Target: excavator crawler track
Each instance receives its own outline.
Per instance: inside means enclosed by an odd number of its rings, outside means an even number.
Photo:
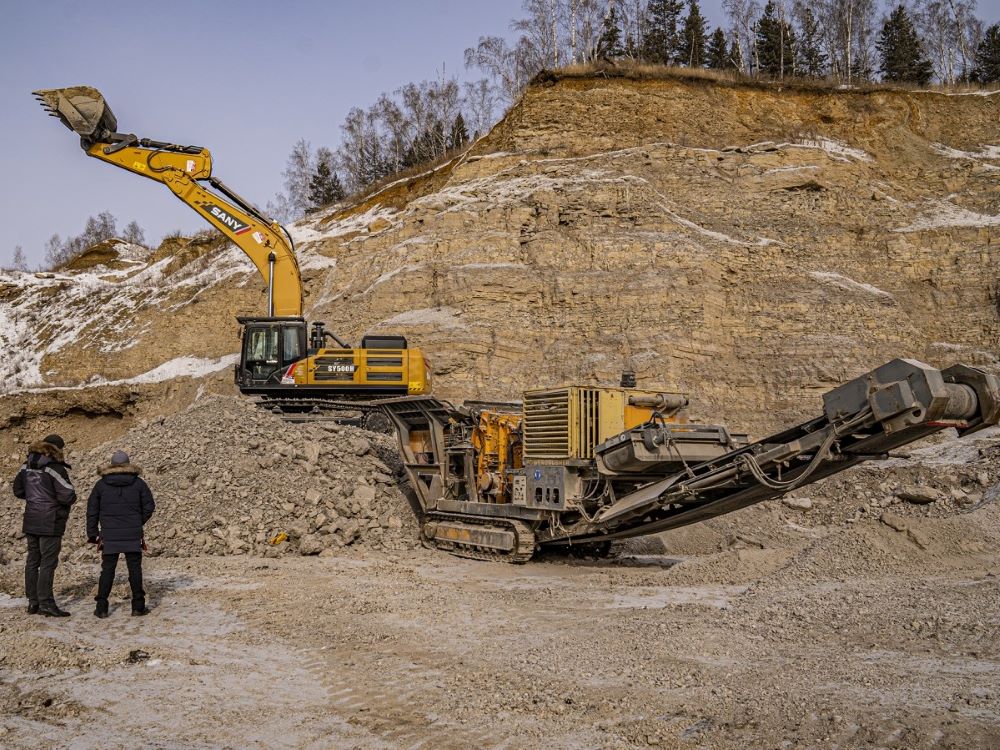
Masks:
[[[392,433],[391,421],[383,415],[381,408],[377,403],[364,400],[346,400],[296,398],[262,398],[255,401],[260,407],[279,414],[285,421],[300,423],[305,422],[331,422],[359,427],[373,431],[388,434]]]
[[[421,529],[421,541],[425,547],[443,551],[459,556],[478,560],[517,563],[525,563],[533,556],[536,546],[535,534],[525,521],[498,518],[486,519],[480,517],[446,513],[429,513],[424,519]]]

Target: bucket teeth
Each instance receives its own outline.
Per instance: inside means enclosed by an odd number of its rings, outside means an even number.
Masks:
[[[107,133],[114,133],[117,129],[116,119],[98,90],[86,85],[66,88],[39,90],[32,92],[43,108],[52,116],[59,118],[64,125],[78,134],[84,139],[100,139]]]

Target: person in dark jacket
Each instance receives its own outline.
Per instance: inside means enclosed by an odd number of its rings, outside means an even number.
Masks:
[[[87,527],[88,541],[97,544],[102,553],[102,566],[96,599],[95,616],[103,618],[109,615],[108,597],[113,586],[119,553],[124,554],[127,565],[132,598],[132,616],[148,615],[143,587],[141,564],[144,544],[143,527],[153,514],[155,507],[154,499],[148,485],[140,476],[141,468],[132,464],[129,457],[124,451],[118,450],[112,455],[111,464],[100,469],[101,478],[96,484],[89,497],[87,512]]]
[[[70,509],[77,497],[68,473],[69,466],[64,460],[65,441],[58,435],[53,434],[30,446],[26,462],[21,466],[13,482],[13,494],[25,502],[22,529],[27,542],[27,554],[25,566],[25,589],[28,602],[28,614],[40,613],[47,616],[64,617],[70,614],[56,605],[53,590],[54,575]]]

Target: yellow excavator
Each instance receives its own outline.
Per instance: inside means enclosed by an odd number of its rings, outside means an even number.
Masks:
[[[91,87],[80,86],[32,92],[45,109],[81,138],[81,146],[89,156],[164,184],[182,201],[234,243],[252,260],[267,286],[267,316],[238,318],[242,332],[241,356],[234,377],[242,393],[261,397],[264,402],[289,414],[344,409],[365,411],[361,398],[426,394],[431,390],[430,366],[419,349],[409,348],[405,337],[394,335],[366,335],[358,348],[353,348],[315,321],[310,331],[303,315],[302,283],[291,236],[286,229],[212,175],[212,156],[206,148],[156,141],[117,131],[117,120],[100,92]]]

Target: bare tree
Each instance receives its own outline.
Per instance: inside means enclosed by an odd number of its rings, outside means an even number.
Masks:
[[[356,107],[350,110],[341,127],[342,141],[337,150],[338,165],[345,176],[348,188],[352,191],[360,190],[384,176],[387,172],[388,157],[378,133],[376,113],[370,110],[366,112]]]
[[[59,234],[55,233],[46,241],[45,248],[45,267],[49,268],[53,268],[60,264],[63,260],[62,252],[63,244]]]
[[[434,130],[437,142],[437,152],[435,156],[443,154],[448,150],[448,130],[456,118],[460,110],[461,102],[460,88],[456,79],[447,77],[443,66],[437,81],[425,85],[430,106],[434,120]]]
[[[56,234],[52,235],[45,245],[45,259],[46,267],[51,268],[62,266],[75,257],[97,244],[115,239],[117,234],[115,217],[107,210],[97,215],[88,218],[82,233],[68,238],[64,241]]]
[[[285,191],[288,204],[292,211],[294,219],[302,218],[310,207],[309,194],[309,184],[313,170],[313,159],[311,145],[304,139],[300,139],[295,144],[286,162],[286,166],[283,172]]]
[[[757,47],[756,26],[760,13],[760,7],[756,0],[723,0],[722,5],[731,22],[731,35],[736,45],[739,71],[745,74],[751,71],[759,71],[760,65]]]
[[[875,44],[877,37],[877,19],[878,7],[877,0],[857,0],[855,8],[854,19],[855,27],[854,32],[855,56],[854,76],[856,81],[868,81],[874,78],[877,65],[877,52]]]
[[[384,132],[386,156],[394,172],[404,168],[408,150],[415,136],[415,126],[413,121],[404,111],[400,104],[384,93],[379,98],[373,108]]]
[[[521,47],[528,55],[527,63],[534,73],[546,67],[559,67],[561,57],[560,43],[558,31],[559,26],[560,6],[557,0],[524,0],[522,7],[528,17],[512,20],[511,29],[520,33],[520,42],[527,42]]]
[[[14,249],[10,266],[10,270],[19,271],[28,271],[28,264],[23,249],[19,244]]]
[[[126,225],[122,232],[122,239],[129,244],[138,245],[145,245],[145,239],[144,232],[135,220]]]
[[[565,15],[566,30],[570,49],[569,62],[591,62],[596,59],[603,21],[609,10],[611,4],[620,4],[623,0],[569,0],[570,4]]]
[[[826,52],[832,72],[837,78],[849,84],[870,78],[875,70],[876,0],[817,0],[813,8],[824,34]]]
[[[538,69],[532,67],[532,60],[535,55],[529,43],[522,37],[514,47],[509,46],[502,37],[481,37],[476,47],[465,49],[465,66],[478,68],[488,75],[496,84],[507,103],[513,103]]]
[[[495,121],[495,114],[498,97],[496,90],[486,78],[473,82],[465,82],[464,89],[463,106],[474,132],[474,138],[485,134]]]
[[[953,84],[960,78],[968,78],[974,65],[975,50],[982,31],[982,22],[975,16],[976,0],[917,0],[915,4],[915,19],[918,30],[926,44],[939,81],[946,84]]]

